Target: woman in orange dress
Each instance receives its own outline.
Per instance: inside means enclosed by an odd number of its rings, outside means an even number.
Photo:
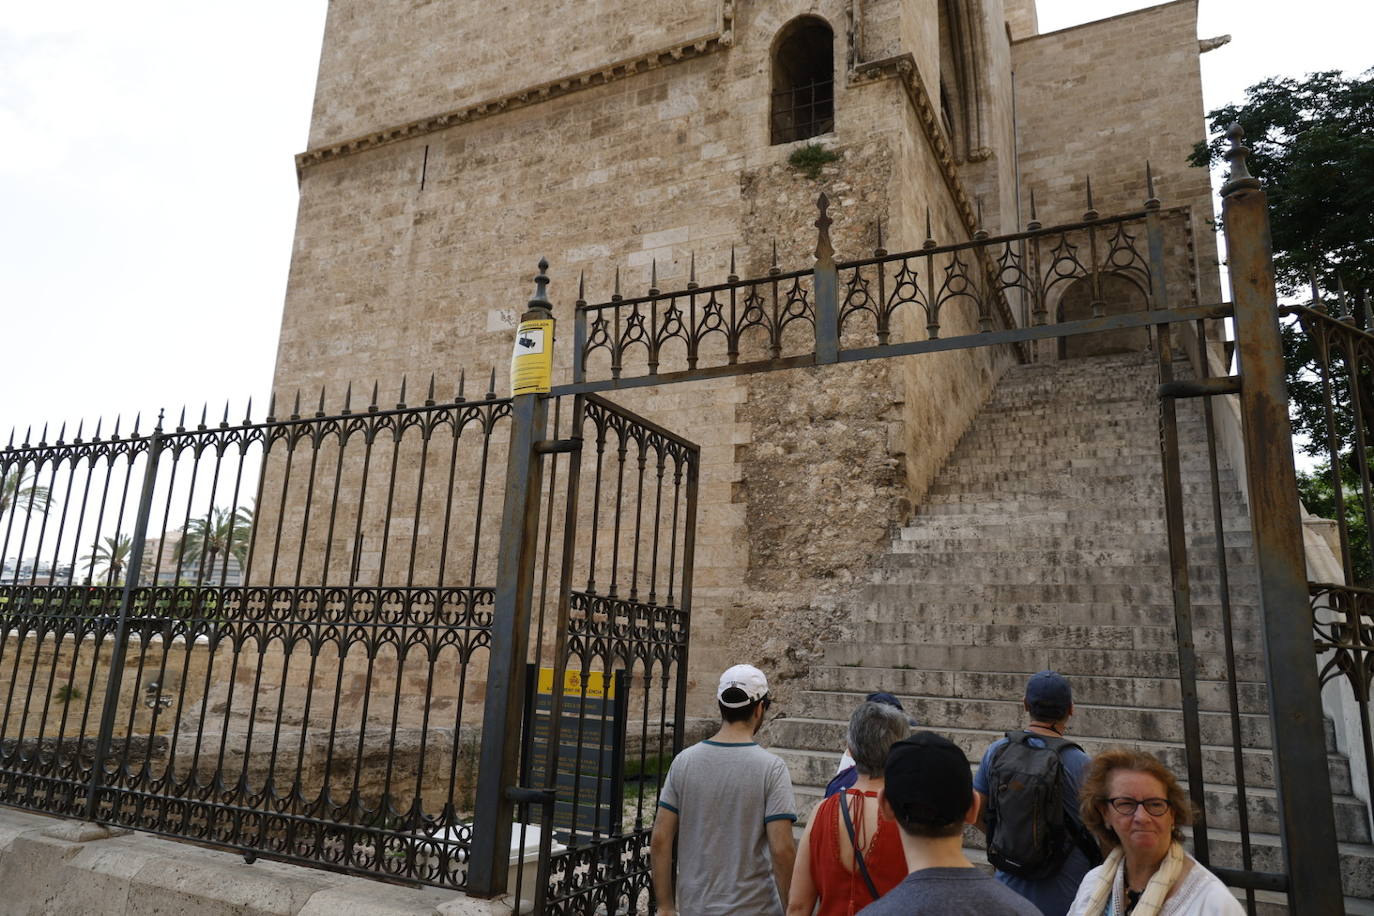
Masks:
[[[891,745],[907,737],[911,729],[903,711],[884,704],[864,702],[852,714],[847,735],[849,753],[855,762],[859,778],[853,787],[823,800],[813,812],[799,844],[788,903],[787,916],[851,916],[902,881],[908,873],[896,822],[881,815],[880,804],[884,765]],[[855,859],[856,845],[866,869],[861,869]]]

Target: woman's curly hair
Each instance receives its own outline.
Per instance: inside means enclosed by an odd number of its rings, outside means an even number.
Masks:
[[[1193,805],[1172,771],[1151,754],[1141,751],[1124,748],[1111,748],[1093,759],[1079,792],[1079,811],[1084,826],[1109,850],[1121,844],[1119,839],[1105,821],[1101,810],[1108,798],[1108,788],[1112,774],[1119,770],[1139,772],[1155,777],[1164,785],[1167,798],[1174,813],[1172,836],[1175,842],[1182,842],[1182,827],[1192,823],[1194,810]]]

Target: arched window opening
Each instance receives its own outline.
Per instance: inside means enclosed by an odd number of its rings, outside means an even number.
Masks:
[[[1151,348],[1149,329],[1141,327],[1119,329],[1060,338],[1060,359],[1068,359],[1091,356],[1143,351]],[[1102,304],[1106,316],[1143,311],[1147,308],[1146,295],[1138,284],[1124,275],[1115,273],[1104,273],[1099,276]],[[1059,303],[1059,321],[1067,322],[1093,318],[1093,288],[1090,278],[1085,277],[1074,281],[1065,291]]]
[[[828,133],[834,129],[834,100],[833,31],[825,21],[812,17],[801,17],[786,26],[776,42],[772,67],[773,87],[771,109],[771,142],[776,145]]]

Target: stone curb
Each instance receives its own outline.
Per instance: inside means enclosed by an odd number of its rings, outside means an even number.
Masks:
[[[481,900],[443,890],[410,888],[284,863],[261,860],[248,866],[239,855],[95,824],[51,818],[29,812],[0,808],[0,887],[4,888],[3,912],[12,916],[44,916],[77,912],[110,916],[165,916],[190,913],[223,916],[493,916],[510,916],[510,899]]]

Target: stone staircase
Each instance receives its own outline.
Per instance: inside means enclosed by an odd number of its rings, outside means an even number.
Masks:
[[[803,812],[809,812],[834,770],[851,710],[871,690],[893,691],[921,725],[951,737],[975,763],[993,740],[1024,721],[1020,701],[1028,674],[1051,667],[1071,677],[1077,702],[1069,733],[1091,754],[1123,743],[1150,750],[1186,779],[1171,587],[1157,428],[1156,358],[1147,352],[1018,367],[1009,371],[948,460],[915,519],[896,533],[858,600],[846,638],[831,643],[794,704],[769,725],[765,738],[788,763]],[[1206,448],[1200,406],[1180,401],[1180,439],[1194,605],[1208,821],[1213,863],[1241,867],[1241,840]],[[1220,480],[1234,626],[1242,747],[1254,866],[1262,870],[1282,871],[1252,553],[1246,511],[1233,471],[1223,463]],[[1351,794],[1350,772],[1328,725],[1328,751],[1348,912],[1374,913],[1374,854],[1365,806]],[[965,837],[971,856],[982,862],[982,836],[971,829]],[[1277,895],[1260,894],[1260,912],[1282,911]]]

